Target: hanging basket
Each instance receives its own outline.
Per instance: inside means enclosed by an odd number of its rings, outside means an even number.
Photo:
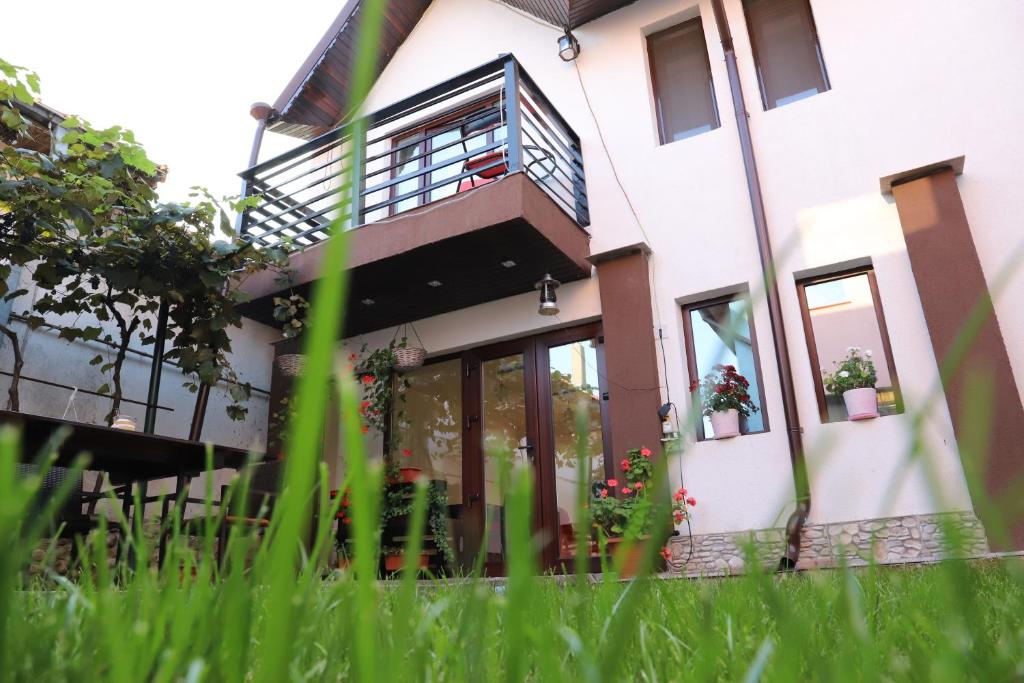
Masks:
[[[394,339],[397,339],[399,331],[404,328],[406,333],[402,336],[403,345],[395,345],[393,351],[395,358],[394,369],[399,372],[402,372],[421,367],[424,363],[425,358],[427,353],[418,334],[415,329],[410,323],[396,328]],[[417,344],[413,344],[408,341],[407,334],[410,327],[415,336]]]
[[[293,377],[300,375],[303,371],[306,363],[306,356],[303,354],[283,354],[277,357],[277,362],[279,369],[284,376]]]
[[[394,368],[399,371],[405,371],[421,367],[423,365],[426,355],[426,349],[417,346],[395,347],[394,352],[396,360]]]

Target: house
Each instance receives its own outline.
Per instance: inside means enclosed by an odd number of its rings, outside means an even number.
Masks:
[[[288,236],[306,248],[293,257],[293,291],[308,293],[340,190],[348,192],[360,210],[351,224],[351,296],[341,353],[386,346],[408,323],[429,353],[425,366],[407,373],[406,403],[391,425],[404,458],[446,484],[458,552],[466,559],[487,538],[488,561],[502,563],[501,504],[489,451],[504,447],[537,472],[537,526],[546,532],[545,567],[557,568],[571,547],[575,489],[573,408],[582,401],[590,415],[590,468],[597,479],[614,478],[628,448],[661,446],[664,430],[680,432],[682,452],[671,478],[700,498],[691,520],[672,541],[674,570],[715,571],[738,567],[743,540],[755,536],[784,567],[835,563],[841,555],[898,563],[937,556],[945,522],[967,532],[971,552],[1022,547],[1024,526],[1007,539],[987,534],[974,511],[1004,495],[1024,464],[1024,314],[1019,232],[1011,222],[1024,212],[1024,195],[1014,190],[1014,160],[1024,149],[1017,127],[1024,99],[1004,87],[1022,72],[1024,56],[994,46],[1014,44],[1024,10],[1012,2],[831,3],[820,0],[552,0],[395,0],[387,4],[376,82],[358,118],[348,108],[349,76],[364,5],[350,0],[274,104],[254,107],[259,127],[245,186],[265,200],[242,218],[240,229],[266,243]],[[718,364],[737,366],[757,408],[734,438],[716,438],[711,421],[696,413],[688,390]],[[851,421],[841,398],[827,393],[821,376],[854,347],[874,353],[878,418]],[[974,378],[994,379],[990,434],[977,484],[969,486],[961,458],[968,454]],[[994,300],[994,314],[982,324],[961,365],[943,383],[939,371],[979,302]],[[279,283],[253,277],[251,317],[267,324]],[[263,132],[291,135],[302,141],[289,153],[261,161],[256,153]],[[335,473],[344,463],[329,435],[324,454]],[[357,181],[339,188],[339,174],[351,164]],[[282,396],[288,382],[275,369],[272,391]],[[276,344],[277,355],[295,352],[294,340]],[[538,313],[538,286],[548,305]]]

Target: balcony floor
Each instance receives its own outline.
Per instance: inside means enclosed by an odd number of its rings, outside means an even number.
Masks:
[[[345,331],[347,337],[527,292],[547,272],[563,283],[590,277],[589,235],[542,190],[522,173],[516,173],[476,189],[435,202],[384,221],[361,226],[351,232],[348,265],[351,272],[351,292]],[[250,278],[242,289],[254,298],[241,309],[246,316],[273,326],[271,298],[281,290],[272,273],[261,273]],[[296,273],[294,290],[308,297],[311,286],[320,273],[325,244],[318,243],[293,256],[291,264]],[[516,265],[510,268],[501,264],[512,260]]]

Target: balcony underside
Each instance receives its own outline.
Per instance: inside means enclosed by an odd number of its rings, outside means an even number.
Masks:
[[[527,292],[546,272],[564,283],[590,276],[589,235],[528,177],[518,172],[481,187],[399,215],[387,221],[365,225],[350,232],[348,267],[352,280],[345,329],[347,337]],[[255,298],[243,307],[244,315],[272,326],[272,297],[282,290],[271,273],[261,273],[249,279],[242,289]],[[318,243],[291,257],[295,274],[293,290],[308,297],[313,283],[319,276],[327,243]]]

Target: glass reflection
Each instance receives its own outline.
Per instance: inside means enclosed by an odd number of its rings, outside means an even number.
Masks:
[[[714,370],[715,365],[733,365],[750,382],[749,393],[753,402],[760,410],[746,418],[741,417],[741,432],[747,433],[764,431],[763,408],[749,320],[749,299],[744,298],[689,310],[692,337],[694,360],[698,375],[695,379],[699,381]],[[714,434],[710,419],[706,415],[703,419],[704,437],[711,438]]]
[[[876,370],[879,414],[886,415],[898,412],[896,394],[884,350],[868,274],[862,274],[805,286],[806,299],[812,327],[819,368],[832,372],[836,363],[846,357],[849,347],[856,346],[866,352],[870,350]],[[829,421],[843,421],[848,419],[843,396],[825,395]]]
[[[587,417],[587,432],[584,443],[586,460],[584,471],[588,473],[590,481],[606,479],[603,449],[600,394],[596,340],[586,340],[549,348],[549,374],[551,389],[552,423],[555,467],[555,484],[558,521],[559,553],[561,557],[572,557],[576,551],[576,529],[577,497],[579,477],[577,412],[583,410]],[[590,490],[589,483],[584,490]]]

